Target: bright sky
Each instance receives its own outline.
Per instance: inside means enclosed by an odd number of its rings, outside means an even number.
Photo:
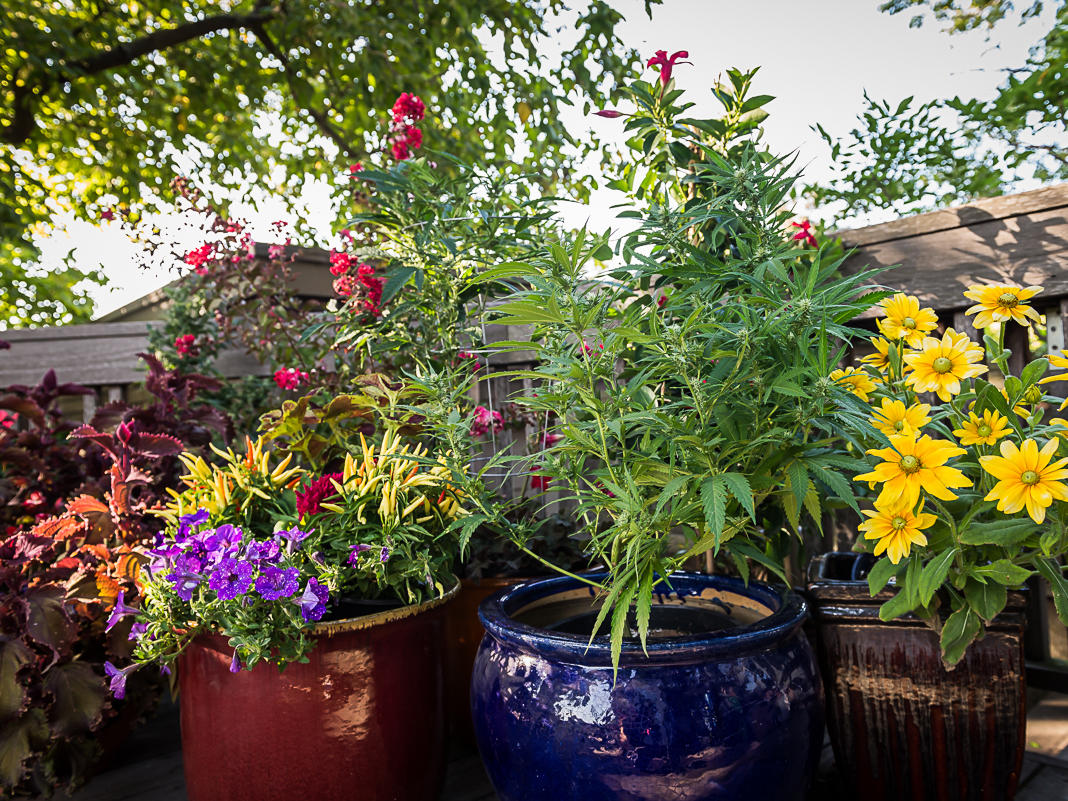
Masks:
[[[761,66],[754,92],[774,95],[766,128],[767,141],[775,152],[797,151],[807,179],[827,177],[830,166],[828,150],[810,126],[818,121],[831,133],[845,134],[853,125],[865,88],[873,98],[896,101],[913,94],[920,100],[954,96],[988,98],[1004,77],[1003,68],[1023,63],[1029,48],[1051,24],[1053,3],[1040,18],[1020,27],[1009,21],[996,28],[990,40],[981,32],[949,36],[931,19],[920,29],[909,29],[907,13],[891,17],[878,11],[879,0],[667,0],[654,10],[652,22],[645,17],[642,0],[612,0],[627,19],[621,30],[622,39],[648,57],[655,50],[689,50],[691,65],[676,66],[676,82],[698,106],[693,116],[717,111],[709,88],[725,68]],[[149,274],[135,266],[136,247],[128,242],[116,223],[97,225],[75,221],[43,242],[43,266],[56,267],[75,245],[74,263],[84,268],[102,267],[113,285],[97,293],[98,313],[105,313],[153,290],[172,278],[165,268]],[[614,220],[609,193],[598,193],[590,206],[564,208],[565,220],[603,230]],[[256,214],[238,207],[235,214],[252,218],[255,233],[267,240],[267,225],[281,216],[280,207]],[[620,128],[620,121],[575,115],[573,125],[578,132],[585,126],[604,135]],[[312,196],[308,204],[322,210],[325,231],[335,220],[325,202]]]

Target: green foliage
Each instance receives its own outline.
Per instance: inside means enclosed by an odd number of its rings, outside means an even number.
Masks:
[[[27,0],[0,7],[5,46],[0,54],[0,240],[12,255],[29,261],[35,254],[28,231],[63,210],[91,220],[111,206],[134,216],[193,162],[200,182],[231,190],[266,184],[294,195],[310,180],[346,173],[348,165],[389,146],[384,137],[367,133],[369,120],[385,119],[394,100],[405,91],[421,96],[431,113],[425,123],[425,143],[471,159],[523,156],[527,165],[550,166],[539,179],[548,183],[569,176],[569,159],[600,149],[597,140],[573,138],[561,120],[561,110],[569,104],[601,105],[615,95],[617,78],[636,63],[636,52],[622,46],[614,30],[622,17],[604,0],[491,0],[474,4],[460,0],[421,0],[398,7],[380,3],[339,3],[328,0],[246,0],[222,5],[206,1],[149,0],[125,5]],[[550,39],[560,27],[571,32],[558,57],[548,57]]]
[[[1032,49],[1024,65],[1011,70],[990,101],[957,97],[920,103],[909,97],[897,103],[865,97],[865,107],[858,116],[859,125],[843,136],[814,126],[829,148],[836,174],[825,183],[804,186],[803,193],[840,219],[881,209],[905,214],[1011,191],[1019,180],[1031,177],[1047,183],[1068,179],[1068,134],[1064,113],[1064,98],[1068,96],[1068,4],[1059,0],[1053,27]],[[1008,1],[943,2],[939,0],[895,0],[881,7],[894,14],[916,6],[930,6],[939,20],[948,20],[953,33],[995,25],[1013,9]],[[1043,4],[1037,1],[1021,13],[1024,19],[1040,12]],[[916,25],[923,17],[913,17]]]
[[[83,271],[71,266],[51,271],[33,268],[28,262],[26,251],[4,241],[0,234],[0,329],[62,325],[87,322],[93,314],[94,304],[86,289],[89,283],[104,284],[106,280],[101,272]]]
[[[538,367],[513,374],[532,381],[519,403],[558,422],[552,430],[563,438],[541,455],[538,469],[575,502],[592,561],[608,567],[599,622],[609,627],[614,653],[620,652],[629,607],[635,604],[643,642],[654,576],[668,576],[706,551],[748,574],[750,561],[781,575],[781,546],[818,529],[824,501],[841,494],[852,504],[852,492],[840,472],[853,466],[836,431],[865,422],[858,401],[830,378],[844,343],[861,334],[848,324],[866,304],[868,274],[841,276],[841,254],[828,246],[809,250],[790,238],[784,203],[794,182],[790,164],[758,148],[755,125],[743,121],[768,99],[746,97],[751,73],[729,72],[730,83],[716,92],[726,111],[718,120],[689,120],[673,86],[634,85],[634,114],[629,116],[634,162],[622,171],[635,200],[622,215],[638,226],[617,240],[587,232],[554,234],[535,257],[487,272],[479,283],[506,277],[513,291],[495,310],[497,323],[531,327],[530,342],[503,343],[502,347],[535,351]]]

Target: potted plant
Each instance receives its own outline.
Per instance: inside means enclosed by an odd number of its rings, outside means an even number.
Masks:
[[[436,455],[403,436],[403,421],[374,398],[361,404],[364,412],[373,407],[379,442],[337,437],[343,453],[336,473],[317,475],[296,464],[293,450],[281,459],[261,440],[249,442],[245,453],[224,452],[219,466],[188,457],[185,485],[170,508],[167,527],[143,574],[134,665],[111,669],[113,689],[121,691],[127,674],[139,664],[156,663],[168,668],[177,662],[187,789],[191,799],[349,799],[358,786],[361,798],[430,800],[438,793],[445,765],[441,649],[444,606],[458,590],[451,572],[459,547],[453,523],[464,515],[461,503]],[[352,409],[355,395],[338,405]]]
[[[782,576],[781,557],[793,539],[819,525],[823,498],[854,502],[842,470],[854,465],[835,435],[846,419],[861,426],[863,404],[830,377],[840,353],[832,343],[854,336],[847,323],[870,302],[864,296],[865,276],[841,277],[833,254],[794,237],[782,205],[792,183],[790,164],[763,151],[756,141],[763,99],[746,96],[753,74],[734,71],[715,92],[726,108],[719,120],[689,119],[669,76],[674,58],[660,53],[661,82],[633,84],[634,112],[602,111],[607,118],[625,117],[638,158],[626,164],[617,185],[633,193],[633,231],[616,241],[583,233],[551,237],[538,257],[497,265],[475,280],[509,282],[514,292],[499,307],[498,323],[532,327],[531,340],[501,345],[535,352],[536,369],[515,372],[533,386],[517,402],[554,420],[555,444],[527,462],[532,474],[560,489],[589,539],[588,557],[605,570],[530,582],[488,598],[480,612],[486,631],[472,677],[472,708],[479,749],[501,799],[639,799],[666,792],[692,799],[735,797],[802,799],[818,754],[824,721],[815,657],[801,629],[806,604],[789,590],[754,580],[753,571]],[[679,572],[691,559],[708,555],[718,575]]]
[[[984,348],[951,328],[937,334],[935,313],[904,293],[883,301],[876,349],[857,370],[870,381],[871,419],[879,434],[868,440],[869,468],[855,477],[870,486],[872,506],[860,528],[871,555],[830,555],[814,565],[812,585],[836,757],[846,779],[862,797],[945,799],[1012,799],[1020,776],[1025,730],[1022,585],[1036,573],[1050,582],[1060,619],[1068,623],[1068,584],[1058,561],[1068,547],[1068,457],[1063,419],[1045,420],[1049,402],[1040,385],[1063,376],[1042,377],[1049,365],[1068,366],[1059,356],[1034,360],[1017,376],[1010,373],[1004,335],[1008,322],[1028,324],[1039,316],[1027,303],[1039,287],[973,286],[967,292],[976,328],[984,330],[985,355],[998,374],[983,363]]]

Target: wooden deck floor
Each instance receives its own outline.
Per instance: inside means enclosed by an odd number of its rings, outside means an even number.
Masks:
[[[55,796],[66,801],[187,801],[181,753],[177,706],[166,704],[157,716],[133,735],[122,753],[122,761],[103,771],[73,796]],[[1028,729],[1028,753],[1025,759],[1022,783],[1015,801],[1068,801],[1068,696],[1051,695],[1032,708]],[[496,801],[497,797],[476,753],[455,754],[449,764],[441,801]],[[848,797],[839,787],[834,769],[833,756],[828,745],[825,749],[816,783],[808,801],[863,801]]]

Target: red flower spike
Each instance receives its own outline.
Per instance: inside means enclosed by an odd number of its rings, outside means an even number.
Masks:
[[[818,241],[814,235],[811,228],[810,220],[806,219],[801,222],[791,222],[791,226],[800,229],[792,236],[792,240],[797,241],[802,241],[804,245],[812,247],[818,247]]]

